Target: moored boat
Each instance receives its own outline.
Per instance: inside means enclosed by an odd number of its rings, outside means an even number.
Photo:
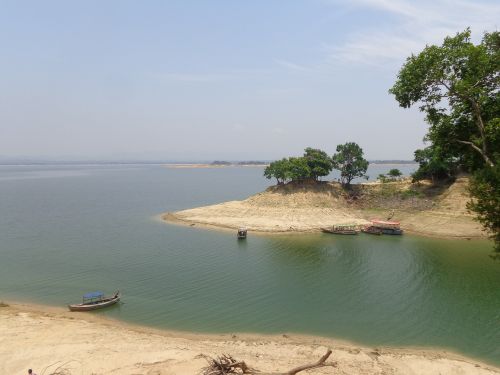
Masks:
[[[327,233],[333,234],[352,235],[357,235],[359,232],[358,225],[352,224],[346,224],[342,225],[334,225],[330,228],[321,228],[322,232]]]
[[[402,235],[403,231],[400,227],[400,222],[390,221],[376,220],[372,220],[371,223],[371,227],[375,228],[381,231],[382,234],[393,235]]]
[[[118,291],[111,297],[107,297],[101,292],[93,292],[85,294],[82,299],[82,303],[76,304],[72,304],[68,305],[69,311],[90,311],[99,309],[107,307],[115,304],[120,301],[120,292]]]
[[[243,228],[239,228],[237,234],[237,238],[240,239],[246,239],[247,235],[247,229],[242,227]]]
[[[383,228],[382,230],[381,228],[382,234],[393,235],[402,235],[404,231],[398,228]]]
[[[376,235],[381,235],[382,233],[382,229],[369,225],[364,227],[360,230],[364,233]]]

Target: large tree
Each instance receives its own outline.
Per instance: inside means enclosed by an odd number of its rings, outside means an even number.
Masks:
[[[326,152],[319,149],[309,147],[305,149],[304,156],[310,169],[311,173],[311,177],[318,181],[319,177],[326,176],[331,172],[333,168],[333,164],[331,159]]]
[[[431,142],[431,147],[420,153],[425,167],[439,167],[440,163],[452,159],[464,169],[473,173],[470,189],[473,199],[469,204],[470,209],[478,214],[478,219],[492,235],[496,242],[496,249],[500,254],[500,203],[498,199],[500,189],[498,164],[500,160],[500,32],[485,33],[480,43],[476,45],[471,40],[470,30],[468,29],[451,37],[447,37],[441,46],[427,46],[421,53],[409,57],[399,73],[396,82],[389,92],[394,94],[401,107],[407,108],[417,103],[426,115],[426,120],[430,126],[426,139]]]
[[[352,180],[357,177],[364,177],[369,164],[368,161],[363,158],[363,151],[360,146],[353,142],[348,142],[337,146],[336,150],[337,152],[332,156],[333,168],[340,171],[342,185],[349,187]]]
[[[430,126],[427,139],[450,155],[464,157],[469,166],[476,168],[482,164],[493,166],[496,158],[495,154],[500,150],[499,116],[500,110],[499,96],[500,68],[500,32],[485,33],[481,43],[476,45],[471,42],[469,28],[453,37],[447,37],[441,46],[429,45],[420,53],[409,57],[399,73],[396,82],[390,91],[402,107],[408,108],[416,103],[420,103],[420,110],[426,113],[426,119]]]

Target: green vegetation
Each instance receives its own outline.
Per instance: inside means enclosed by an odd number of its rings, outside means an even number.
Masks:
[[[498,164],[493,167],[486,167],[477,171],[473,176],[470,185],[470,194],[476,198],[468,203],[468,208],[476,213],[478,221],[482,223],[485,228],[491,233],[496,245],[496,254],[492,257],[500,259],[500,171],[500,167]]]
[[[264,176],[269,179],[276,178],[278,185],[283,184],[290,178],[290,163],[288,159],[283,158],[283,159],[276,161],[272,162],[265,168],[264,172]]]
[[[333,167],[333,163],[331,158],[327,154],[327,153],[321,150],[308,147],[305,150],[304,157],[310,170],[311,178],[317,180],[321,177],[326,176],[332,171]]]
[[[429,179],[434,183],[439,180],[448,179],[454,175],[458,168],[458,164],[455,157],[447,157],[441,153],[439,147],[434,145],[414,151],[415,159],[419,164],[419,169],[412,174],[413,181],[419,181],[425,179]]]
[[[333,168],[341,171],[341,182],[343,186],[349,187],[352,180],[357,177],[362,177],[369,178],[365,174],[369,164],[367,160],[363,158],[363,150],[355,142],[349,142],[342,145],[338,145],[336,149],[337,153],[333,155],[332,159],[333,163]]]
[[[478,215],[478,219],[491,234],[496,243],[496,250],[500,258],[500,182],[498,165],[500,157],[500,32],[485,33],[480,43],[476,45],[471,42],[469,29],[452,37],[447,37],[441,46],[427,46],[421,53],[409,57],[399,73],[396,82],[390,91],[402,107],[408,108],[419,102],[419,107],[426,115],[426,122],[430,125],[426,140],[431,143],[429,147],[415,152],[415,160],[421,165],[413,177],[417,180],[425,178],[435,180],[453,176],[459,169],[473,173],[470,185],[470,192],[473,198],[468,207]]]
[[[398,169],[390,169],[388,173],[384,174],[379,174],[378,177],[377,177],[380,182],[384,183],[388,182],[392,182],[400,179],[400,177],[404,174]]]
[[[379,174],[377,177],[378,180],[383,183],[387,182],[387,176],[384,174]]]
[[[319,181],[321,177],[329,175],[334,168],[340,170],[342,184],[348,186],[354,177],[363,177],[368,167],[368,162],[363,157],[363,150],[355,143],[350,142],[343,145],[337,146],[337,152],[332,158],[324,151],[308,147],[304,151],[303,157],[291,157],[271,162],[269,166],[264,169],[264,176],[269,179],[276,178],[278,185],[290,182]]]
[[[402,176],[402,172],[398,169],[390,169],[388,173],[386,174],[392,178],[397,179],[401,177]]]

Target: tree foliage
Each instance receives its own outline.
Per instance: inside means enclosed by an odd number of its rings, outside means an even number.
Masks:
[[[304,158],[306,159],[308,166],[310,170],[311,177],[317,180],[321,177],[329,175],[333,168],[332,160],[325,151],[308,147],[305,149]]]
[[[289,172],[289,160],[283,157],[283,159],[269,163],[271,164],[265,168],[264,172],[264,176],[269,179],[276,178],[278,184],[284,184],[289,177],[290,179]]]
[[[363,158],[363,151],[360,146],[353,142],[348,142],[337,146],[336,150],[337,152],[332,156],[333,168],[340,171],[341,181],[342,185],[349,186],[352,180],[357,177],[365,177],[369,162]]]
[[[439,180],[451,178],[454,174],[457,167],[457,163],[454,159],[441,154],[438,147],[434,146],[430,146],[423,149],[419,149],[415,151],[415,161],[419,163],[419,169],[412,174],[413,181],[419,181],[425,179],[430,179],[433,183]]]
[[[287,160],[289,160],[289,175],[291,180],[301,182],[308,179],[312,179],[312,174],[306,158],[302,157],[291,157]]]
[[[389,92],[394,94],[401,107],[408,108],[417,103],[426,116],[426,121],[430,126],[426,138],[431,144],[427,149],[415,151],[415,160],[419,162],[420,167],[413,177],[417,179],[428,177],[434,178],[449,176],[457,166],[474,174],[470,184],[470,193],[473,198],[468,207],[477,214],[478,219],[486,229],[490,231],[496,242],[496,250],[500,253],[500,202],[498,198],[499,180],[498,164],[500,160],[500,32],[496,31],[484,34],[480,43],[476,45],[472,43],[470,30],[468,29],[451,37],[447,37],[441,46],[427,46],[421,53],[409,57],[399,73],[396,82]]]
[[[341,180],[344,185],[349,185],[353,178],[364,176],[368,166],[368,162],[363,157],[363,151],[356,143],[347,143],[346,144],[337,146],[337,154],[330,158],[325,151],[309,147],[304,150],[304,156],[284,158],[280,160],[272,162],[264,171],[264,176],[269,179],[276,178],[278,184],[283,184],[289,181],[294,182],[317,181],[322,177],[329,175],[334,167],[340,170],[341,174]]]
[[[468,29],[452,37],[447,37],[441,46],[427,46],[421,53],[409,57],[399,73],[396,82],[390,91],[402,107],[408,108],[417,103],[420,103],[420,110],[426,113],[426,121],[431,125],[427,138],[433,145],[441,147],[441,151],[449,156],[461,157],[466,164],[475,169],[485,164],[490,166],[494,165],[495,155],[500,149],[500,105],[499,101],[500,65],[500,32],[485,33],[480,44],[474,45],[470,39],[470,30]]]
[[[485,228],[491,233],[495,243],[496,258],[500,259],[500,167],[498,164],[493,167],[488,166],[476,172],[473,177],[469,187],[471,195],[477,198],[472,200],[468,203],[468,208],[477,214],[478,221],[482,223]]]
[[[387,175],[393,178],[398,178],[402,176],[402,172],[398,169],[390,169]]]

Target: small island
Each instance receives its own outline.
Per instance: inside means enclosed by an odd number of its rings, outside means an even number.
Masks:
[[[422,235],[449,238],[481,238],[486,236],[481,226],[467,209],[469,177],[464,175],[434,183],[424,180],[415,181],[410,178],[402,178],[398,169],[392,169],[385,175],[379,175],[377,181],[352,184],[353,178],[364,177],[369,163],[363,159],[362,149],[356,144],[351,142],[337,147],[337,152],[332,158],[319,149],[307,148],[302,157],[293,157],[272,162],[263,172],[266,177],[276,179],[277,184],[242,201],[234,201],[162,214],[162,218],[166,222],[223,229],[236,229],[245,225],[250,231],[267,233],[318,232],[324,227],[347,223],[363,225],[374,219],[386,219],[391,215],[397,220],[405,231]],[[321,181],[322,177],[327,176],[334,168],[340,170],[340,181]]]

